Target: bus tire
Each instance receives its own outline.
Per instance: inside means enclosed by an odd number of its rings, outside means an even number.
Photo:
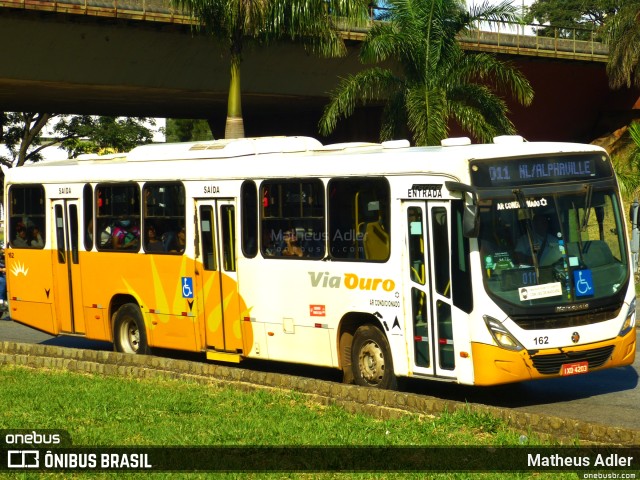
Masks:
[[[115,350],[122,353],[139,354],[149,354],[150,350],[147,340],[145,327],[141,312],[138,306],[134,304],[129,303],[121,306],[116,312],[115,317],[113,334]]]
[[[379,329],[372,325],[362,325],[356,331],[354,335],[352,347],[352,368],[354,380],[357,385],[366,386],[383,389],[397,389],[397,380],[394,372],[392,359],[389,344],[385,336]]]

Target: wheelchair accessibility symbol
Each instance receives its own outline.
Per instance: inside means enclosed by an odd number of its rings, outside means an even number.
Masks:
[[[183,298],[192,298],[194,297],[193,288],[193,279],[190,277],[182,277],[181,280],[182,290],[182,294]]]
[[[576,297],[589,296],[594,294],[594,290],[593,283],[592,274],[591,270],[577,270],[573,272],[574,276],[574,281],[575,293]]]

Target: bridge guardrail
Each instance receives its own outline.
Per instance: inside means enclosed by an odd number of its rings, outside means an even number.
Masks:
[[[472,50],[521,55],[553,57],[577,60],[606,62],[608,57],[608,46],[595,40],[593,32],[580,28],[591,36],[591,40],[578,40],[576,32],[580,29],[556,29],[553,37],[538,35],[541,25],[534,25],[487,23],[489,31],[482,29],[478,26],[468,34],[460,36],[459,40],[464,48]],[[0,0],[0,7],[29,10],[33,10],[147,21],[165,22],[177,24],[193,24],[193,18],[172,7],[171,0],[65,0],[61,2],[54,0]],[[362,40],[366,34],[366,28],[343,28],[345,39]],[[571,38],[562,37],[559,32],[572,31]],[[532,31],[532,34],[525,34],[525,28]]]
[[[167,22],[171,23],[188,24],[192,23],[191,17],[173,8],[170,0],[66,0],[62,2],[51,0],[0,0],[0,7],[54,12],[59,13],[78,14],[91,16],[110,17],[137,20]]]
[[[607,62],[609,50],[607,45],[595,39],[595,34],[592,30],[573,28],[553,28],[554,36],[537,35],[538,30],[545,26],[534,24],[526,25],[511,23],[502,24],[493,22],[489,31],[477,27],[468,34],[460,37],[460,41],[466,48],[504,53],[541,56],[552,56],[570,59]],[[590,37],[589,41],[578,38],[578,31]],[[569,36],[562,36],[561,32],[570,32]],[[525,29],[531,30],[532,34],[525,34]]]

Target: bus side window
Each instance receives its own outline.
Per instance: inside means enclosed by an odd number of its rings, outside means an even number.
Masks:
[[[390,199],[389,185],[385,178],[368,177],[364,178],[331,179],[328,186],[329,234],[329,246],[332,258],[337,259],[365,261],[386,261],[390,255],[391,234],[390,213],[389,209]]]
[[[258,250],[258,201],[256,184],[252,181],[246,181],[242,183],[241,192],[241,196],[242,202],[241,206],[242,212],[241,226],[242,242],[242,250],[245,256],[249,258],[256,257]]]
[[[325,245],[324,185],[320,179],[308,179],[304,181],[294,180],[279,180],[265,181],[260,185],[261,211],[260,218],[262,239],[261,246],[261,253],[266,258],[293,258],[320,259],[324,257]]]
[[[183,254],[186,245],[185,241],[184,230],[186,215],[185,189],[183,184],[178,182],[146,182],[143,189],[143,245],[146,253],[157,254]]]
[[[83,188],[83,200],[84,222],[84,242],[85,250],[89,251],[93,249],[94,237],[93,208],[93,191],[90,184],[85,184]]]
[[[11,186],[9,192],[9,217],[8,222],[9,230],[9,234],[5,241],[9,243],[13,248],[43,248],[46,241],[46,229],[44,229],[45,209],[44,199],[45,195],[43,185],[26,185],[24,186]],[[35,230],[38,235],[33,235]]]
[[[140,188],[137,182],[123,182],[110,184],[99,184],[96,189],[96,200],[97,222],[98,250],[115,250],[132,253],[138,252],[140,248]]]

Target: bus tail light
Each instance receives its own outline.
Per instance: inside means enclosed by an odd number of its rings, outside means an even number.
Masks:
[[[625,335],[635,326],[636,314],[636,298],[634,297],[629,306],[626,317],[619,333],[621,337]]]
[[[498,346],[506,349],[518,351],[525,349],[506,328],[496,319],[485,314],[483,317],[488,329]]]

